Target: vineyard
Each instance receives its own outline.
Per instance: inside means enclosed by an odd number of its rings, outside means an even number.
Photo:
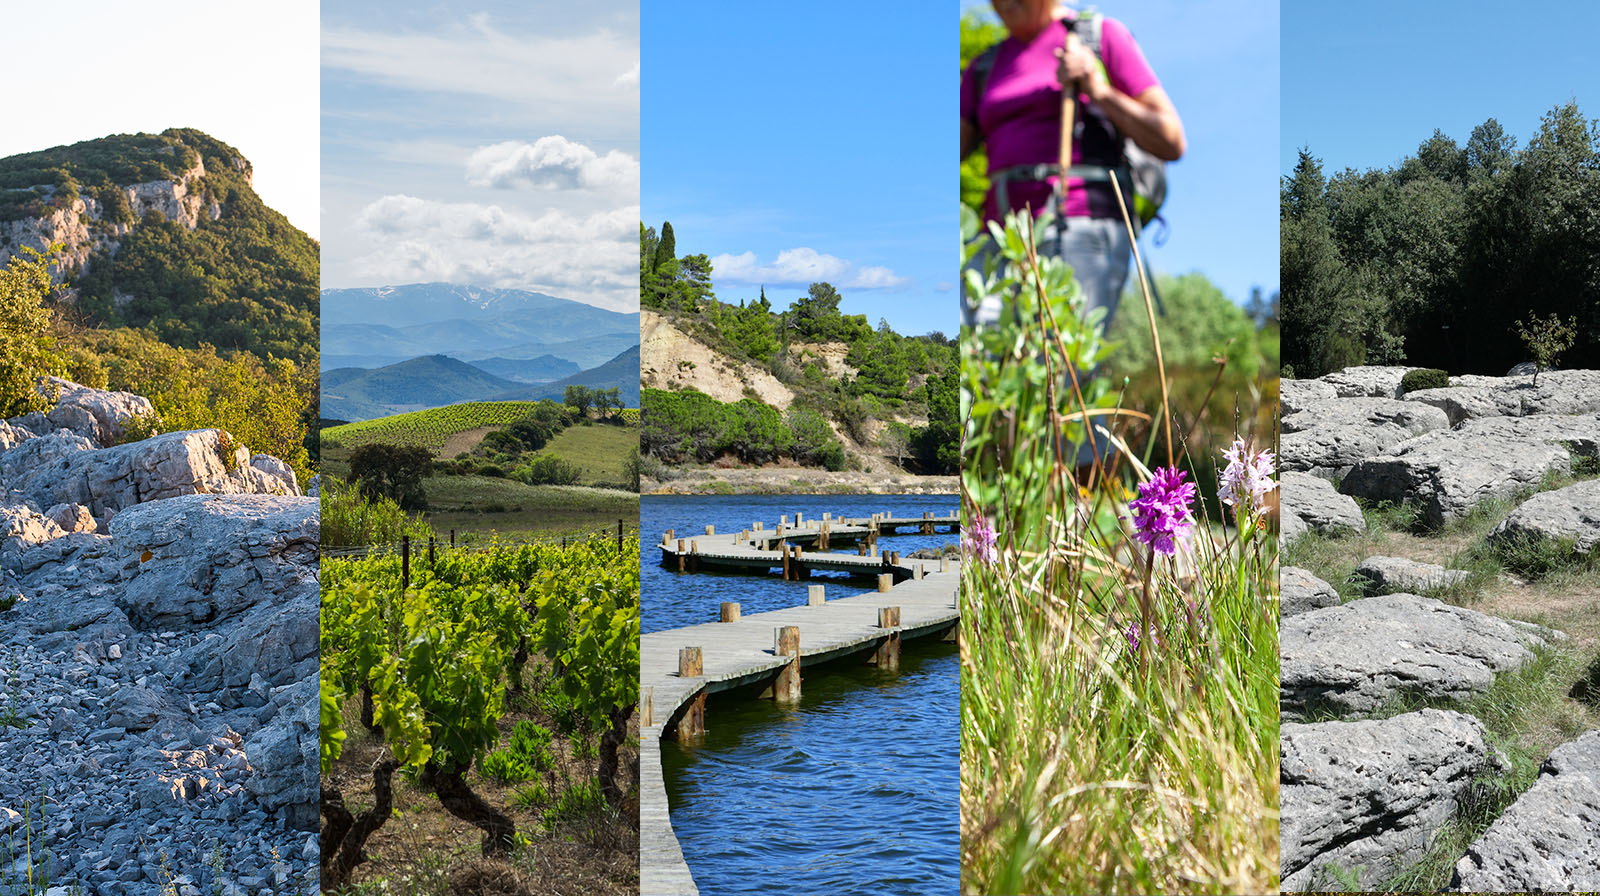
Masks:
[[[442,550],[432,556],[372,555],[356,560],[323,559],[322,666],[323,879],[326,889],[402,879],[413,892],[452,892],[463,886],[452,874],[485,871],[549,883],[551,874],[584,880],[583,893],[637,887],[637,742],[639,582],[637,535],[610,535],[570,544],[502,546],[481,552]],[[577,845],[576,859],[548,863]]]
[[[506,426],[533,414],[539,403],[531,401],[505,401],[501,402],[470,402],[341,425],[321,430],[323,448],[335,447],[350,450],[372,443],[421,446],[437,454],[451,435],[476,428]],[[632,410],[636,422],[638,411]]]

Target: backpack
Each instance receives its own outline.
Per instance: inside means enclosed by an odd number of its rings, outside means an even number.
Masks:
[[[1158,217],[1166,196],[1166,163],[1140,147],[1131,138],[1122,138],[1122,163],[1117,167],[1124,176],[1123,184],[1131,184],[1133,196],[1132,216],[1138,221],[1141,231]],[[1102,43],[1103,16],[1093,7],[1085,7],[1072,21],[1063,20],[1071,31],[1092,50],[1103,68]],[[978,97],[982,97],[999,52],[999,43],[984,49],[972,62]],[[1092,165],[1075,165],[1069,174],[1094,179],[1107,179],[1118,172],[1104,166]]]

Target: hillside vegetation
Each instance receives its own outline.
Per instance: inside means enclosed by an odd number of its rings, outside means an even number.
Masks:
[[[882,321],[874,328],[863,315],[841,314],[842,295],[829,283],[815,282],[786,308],[776,311],[763,290],[753,302],[723,303],[713,293],[712,266],[704,253],[678,256],[670,221],[659,231],[641,224],[641,303],[710,354],[708,372],[675,350],[669,355],[642,358],[642,451],[664,465],[689,461],[758,464],[780,461],[837,469],[888,463],[923,473],[954,473],[959,459],[957,370],[959,363],[955,342],[940,333],[903,337]],[[730,386],[744,389],[741,398],[728,394]]]

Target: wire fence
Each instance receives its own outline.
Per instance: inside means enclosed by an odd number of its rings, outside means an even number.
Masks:
[[[529,546],[547,546],[560,545],[564,548],[572,544],[599,538],[616,539],[620,551],[627,536],[640,537],[639,521],[619,518],[615,526],[549,533],[534,537],[511,540],[496,538],[485,541],[474,538],[458,542],[456,529],[449,530],[447,535],[436,535],[424,541],[405,537],[399,542],[358,545],[322,545],[319,552],[322,558],[337,559],[389,555],[399,555],[407,559],[414,553],[426,552],[429,556],[445,551],[478,553]]]

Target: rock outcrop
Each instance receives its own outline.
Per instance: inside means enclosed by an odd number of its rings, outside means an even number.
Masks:
[[[1339,493],[1328,481],[1306,473],[1286,471],[1280,474],[1282,536],[1285,544],[1291,543],[1307,531],[1329,534],[1347,530],[1360,531],[1365,530],[1365,520],[1356,502],[1348,496]]]
[[[1280,570],[1280,583],[1281,593],[1280,616],[1287,617],[1340,604],[1340,598],[1333,586],[1304,569],[1284,565]]]
[[[1280,469],[1307,472],[1328,479],[1341,477],[1359,462],[1422,433],[1449,428],[1449,419],[1439,409],[1411,402],[1377,398],[1337,398],[1303,402],[1303,408],[1282,418]]]
[[[238,892],[311,892],[317,887],[318,743],[318,501],[299,496],[292,472],[277,460],[251,454],[219,430],[175,433],[118,446],[122,423],[141,413],[142,398],[67,385],[51,411],[5,422],[14,440],[0,457],[0,661],[10,727],[0,727],[0,820],[44,794],[50,809],[32,832],[52,842],[50,880],[88,894],[170,893],[168,875],[222,864]]]
[[[1360,579],[1367,595],[1381,595],[1397,593],[1420,593],[1445,589],[1465,582],[1469,577],[1468,573],[1461,571],[1399,557],[1373,556],[1362,561],[1355,570],[1355,576]]]
[[[1503,892],[1600,891],[1600,729],[1554,749],[1547,759],[1536,782],[1513,803],[1468,850],[1457,864],[1451,889],[1478,892]]]
[[[1521,542],[1560,541],[1571,540],[1579,553],[1588,553],[1600,544],[1600,480],[1588,480],[1563,488],[1534,495],[1510,513],[1488,537],[1491,542],[1510,544]]]
[[[1464,516],[1484,500],[1509,498],[1521,491],[1535,488],[1547,473],[1570,471],[1575,457],[1600,457],[1600,415],[1544,415],[1524,417],[1494,417],[1470,420],[1451,430],[1427,433],[1392,446],[1388,451],[1358,462],[1344,478],[1339,489],[1346,494],[1373,501],[1414,502],[1420,506],[1428,523],[1436,525]]]
[[[1314,724],[1283,723],[1281,730],[1281,806],[1280,853],[1283,890],[1343,889],[1353,877],[1358,889],[1369,889],[1423,856],[1433,835],[1452,817],[1474,777],[1495,762],[1480,722],[1456,711],[1424,710],[1377,721],[1333,721]]]
[[[1536,386],[1530,376],[1487,377],[1479,376],[1464,376],[1452,378],[1450,387],[1417,391],[1404,396],[1406,401],[1431,405],[1447,414],[1452,425],[1458,425],[1466,420],[1498,416],[1571,415],[1600,413],[1600,371],[1576,370],[1572,371],[1548,371],[1541,374]]]
[[[1513,670],[1534,659],[1532,648],[1560,639],[1560,634],[1525,623],[1509,621],[1409,593],[1367,598],[1286,618],[1281,622],[1281,711],[1285,719],[1298,719],[1328,711],[1338,715],[1371,713],[1393,698],[1416,697],[1431,700],[1462,700],[1489,687],[1497,673]]]

